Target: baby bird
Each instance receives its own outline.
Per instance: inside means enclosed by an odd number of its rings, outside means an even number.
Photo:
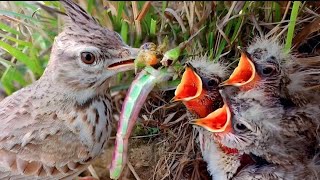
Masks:
[[[248,90],[257,86],[263,87],[265,96],[271,97],[277,97],[281,102],[279,103],[291,103],[291,105],[302,106],[311,103],[317,104],[320,99],[320,56],[311,58],[297,58],[287,53],[284,53],[283,47],[282,47],[277,40],[257,38],[247,49],[248,50],[241,53],[241,57],[238,66],[231,75],[228,80],[224,81],[220,86],[232,85],[238,87],[243,90]]]
[[[274,179],[294,179],[299,179],[306,177],[315,178],[318,171],[312,169],[310,165],[312,159],[318,152],[319,144],[317,134],[313,129],[320,125],[315,120],[320,114],[315,112],[316,108],[313,106],[296,109],[285,109],[280,105],[272,108],[264,106],[259,100],[265,100],[261,97],[262,91],[248,91],[240,93],[236,97],[223,100],[228,108],[223,108],[222,111],[215,111],[206,117],[195,120],[195,124],[201,126],[214,133],[216,142],[222,146],[237,150],[241,154],[249,154],[257,158],[257,164],[254,166],[249,166],[242,170],[235,176],[235,179],[245,175],[241,172],[250,172],[251,177],[259,177],[260,175],[266,179],[273,179],[270,177],[277,177]],[[226,125],[219,126],[224,127],[229,126],[232,128],[222,128],[224,133],[216,133],[216,129],[212,130],[211,126],[216,127],[217,122],[222,122],[220,118],[228,118],[224,121]],[[274,167],[275,171],[268,171],[268,167]],[[298,174],[291,174],[299,169]],[[308,176],[303,172],[310,172]],[[223,90],[221,93],[224,97]],[[245,177],[249,177],[247,173]]]
[[[222,78],[226,78],[226,68],[222,65],[215,63],[211,63],[207,61],[206,56],[202,56],[188,62],[185,70],[182,77],[181,82],[177,87],[175,93],[174,101],[182,101],[184,104],[192,114],[195,114],[199,117],[204,117],[214,110],[219,108],[222,104],[222,99],[218,90],[218,85],[222,82]]]
[[[276,43],[265,40],[258,40],[248,48],[248,53],[243,53],[238,66],[228,80],[221,85],[231,85],[240,87],[241,91],[234,98],[234,94],[229,93],[226,87],[220,92],[224,97],[227,108],[222,111],[216,111],[208,115],[208,117],[196,120],[196,124],[204,127],[208,130],[213,132],[211,126],[217,126],[217,122],[225,122],[224,126],[229,126],[233,128],[224,130],[225,135],[218,138],[221,144],[230,148],[235,148],[241,152],[253,154],[267,161],[265,164],[258,167],[250,166],[238,174],[237,178],[244,177],[248,179],[292,179],[317,178],[318,166],[310,166],[312,159],[318,152],[319,144],[317,134],[319,123],[318,119],[319,115],[319,105],[314,103],[315,101],[309,97],[309,89],[295,90],[305,96],[301,99],[292,96],[290,90],[294,89],[290,85],[294,84],[294,79],[289,78],[294,74],[304,77],[297,80],[301,86],[304,78],[314,79],[312,86],[317,85],[318,78],[313,77],[319,74],[316,68],[312,68],[311,72],[303,73],[303,69],[295,68],[295,71],[283,69],[286,67],[298,67],[292,63],[285,63],[285,57],[282,52],[282,48]],[[283,79],[289,79],[289,84],[282,84]],[[306,172],[311,172],[306,177]],[[225,120],[221,121],[222,116]]]
[[[286,179],[301,179],[305,178],[310,179],[317,177],[309,165],[314,157],[318,152],[319,144],[317,135],[318,133],[316,128],[320,125],[317,119],[320,114],[316,111],[320,107],[310,106],[306,106],[302,108],[285,108],[281,105],[270,107],[266,107],[260,101],[264,101],[261,96],[262,92],[256,89],[256,92],[250,91],[244,92],[229,100],[231,114],[232,130],[226,135],[220,137],[222,144],[230,148],[234,148],[240,151],[248,154],[252,154],[265,160],[266,162],[259,166],[264,170],[253,166],[248,168],[255,168],[260,174],[267,173],[268,176],[273,176]],[[274,167],[274,171],[267,171],[267,167]],[[312,172],[307,176],[304,172]]]
[[[187,63],[187,67],[182,77],[181,82],[178,86],[175,92],[175,96],[173,99],[176,101],[182,101],[187,108],[188,118],[191,120],[206,117],[211,112],[222,107],[223,102],[217,86],[227,77],[227,68],[222,64],[215,63],[208,61],[206,56],[201,57],[197,57]],[[238,154],[237,150],[225,147],[215,141],[215,137],[212,133],[198,127],[194,126],[195,130],[199,133],[198,139],[203,158],[207,162],[208,166],[207,167],[213,179],[231,179],[241,165],[242,155]]]
[[[117,73],[134,69],[133,61],[138,54],[138,50],[125,44],[118,33],[100,26],[98,22],[79,6],[70,0],[61,1],[66,10],[68,21],[63,31],[55,38],[47,68],[39,80],[7,97],[0,102],[0,179],[21,179],[25,180],[46,179],[71,179],[77,176],[89,166],[93,159],[99,155],[105,146],[111,131],[112,111],[109,89],[109,79]]]

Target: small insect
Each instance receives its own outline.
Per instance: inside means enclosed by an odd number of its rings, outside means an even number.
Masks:
[[[166,51],[168,46],[168,40],[167,36],[159,46],[158,46],[155,44],[150,42],[143,44],[140,48],[141,50],[138,55],[134,62],[135,66],[135,73],[139,72],[137,71],[147,66],[154,66],[158,65],[163,56],[164,51]]]

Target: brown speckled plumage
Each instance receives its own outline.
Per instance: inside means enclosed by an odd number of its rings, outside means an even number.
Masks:
[[[101,27],[94,18],[89,15],[80,7],[70,0],[61,1],[67,12],[67,23],[65,28],[55,39],[52,50],[49,63],[43,75],[39,80],[9,96],[0,102],[0,179],[71,179],[86,169],[92,160],[100,154],[105,145],[111,130],[110,122],[112,118],[108,79],[118,72],[134,69],[133,65],[115,69],[107,69],[112,64],[136,58],[137,50],[126,45],[117,33]],[[96,56],[93,64],[84,64],[80,57],[82,52],[88,52]]]

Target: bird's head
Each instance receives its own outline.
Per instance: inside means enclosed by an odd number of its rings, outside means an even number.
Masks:
[[[222,105],[221,97],[218,91],[218,86],[226,76],[226,68],[221,64],[215,63],[208,61],[206,56],[201,56],[203,57],[198,57],[188,62],[185,70],[182,77],[181,82],[177,87],[175,94],[174,101],[182,101],[189,111],[194,114],[198,117],[204,117],[214,110],[220,108]]]
[[[223,90],[219,90],[224,103],[223,107],[216,110],[209,114],[207,117],[195,119],[193,123],[213,133],[216,141],[219,145],[225,149],[230,149],[237,152],[245,160],[240,162],[242,163],[238,170],[239,170],[249,164],[254,163],[268,164],[270,162],[265,159],[269,151],[262,152],[268,145],[272,145],[272,141],[269,137],[273,137],[276,143],[280,144],[281,137],[276,137],[282,129],[280,128],[280,124],[283,113],[283,110],[280,105],[276,107],[267,108],[263,105],[264,101],[262,96],[261,89],[256,91],[248,91],[240,92],[234,97],[227,97]]]
[[[61,2],[66,10],[66,24],[63,31],[55,38],[49,63],[47,68],[45,74],[53,73],[53,79],[63,85],[71,89],[76,92],[86,89],[96,90],[107,85],[108,79],[116,74],[116,73],[134,69],[134,65],[133,62],[138,53],[138,49],[126,45],[118,33],[100,26],[98,22],[79,6],[70,0],[62,0]]]
[[[267,93],[268,92],[279,91],[280,80],[282,75],[281,66],[284,61],[286,57],[281,46],[278,42],[266,39],[257,39],[246,49],[248,51],[242,50],[240,59],[238,65],[228,79],[219,86],[225,86],[229,85],[236,86],[243,90],[248,90],[258,86],[264,86]]]
[[[255,99],[262,100],[261,92],[248,92],[250,91],[241,92],[235,97],[228,98],[223,90],[219,90],[223,100],[224,105],[220,108],[214,111],[204,118],[199,118],[192,121],[192,123],[199,126],[212,133],[215,141],[227,157],[229,153],[239,155],[240,165],[232,176],[236,176],[241,169],[251,164],[268,164],[269,162],[265,160],[265,157],[257,152],[265,147],[266,141],[270,142],[269,134],[278,134],[273,132],[279,130],[279,125],[277,121],[280,119],[282,112],[278,107],[272,108],[266,108],[258,101]],[[264,121],[264,117],[268,119],[268,121]]]
[[[251,146],[260,139],[264,129],[268,132],[278,129],[280,120],[283,114],[283,109],[281,104],[276,105],[273,107],[266,107],[264,103],[266,98],[262,93],[261,88],[260,90],[239,92],[235,97],[228,97],[224,90],[219,90],[224,103],[222,107],[214,111],[204,118],[199,118],[193,121],[193,123],[209,131],[217,134],[222,144],[230,148],[234,148],[242,151]]]

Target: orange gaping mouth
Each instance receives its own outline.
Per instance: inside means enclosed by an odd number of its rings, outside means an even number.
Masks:
[[[212,99],[208,97],[208,91],[204,89],[203,88],[201,79],[191,67],[186,67],[186,69],[182,77],[181,82],[178,86],[175,92],[175,97],[172,99],[175,101],[183,101],[184,104],[189,111],[196,114],[201,118],[207,116],[211,111],[212,113],[212,108],[214,107]]]
[[[191,123],[202,127],[209,131],[214,133],[221,132],[227,132],[231,131],[231,113],[229,108],[225,102],[223,106],[223,107],[220,108],[214,111],[208,115],[206,117],[193,120]]]
[[[247,55],[243,52],[241,53],[241,57],[237,67],[230,76],[229,79],[223,82],[222,82],[220,86],[231,85],[241,87],[241,88],[246,90],[250,89],[255,86],[256,82],[257,82],[261,79],[257,73],[256,74],[256,69],[253,63]]]
[[[191,67],[186,67],[185,73],[184,71],[180,84],[177,87],[176,91],[175,92],[175,97],[172,99],[175,101],[189,101],[198,97],[199,97],[202,91],[202,81],[200,77],[193,71]]]
[[[133,65],[134,63],[134,59],[128,59],[130,60],[126,60],[114,63],[108,66],[108,69],[118,69],[122,67],[128,66],[129,65]]]

